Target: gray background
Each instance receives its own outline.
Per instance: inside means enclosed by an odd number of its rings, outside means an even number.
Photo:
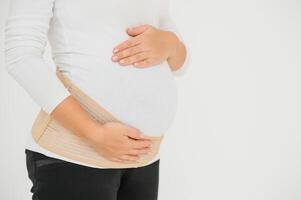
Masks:
[[[172,5],[172,14],[180,29],[191,51],[191,65],[185,76],[176,77],[179,90],[179,107],[177,116],[163,143],[160,173],[159,199],[164,200],[255,200],[296,200],[301,199],[301,82],[300,58],[301,48],[301,8],[300,1],[286,0],[239,0],[187,1],[173,0]],[[8,200],[31,199],[30,191],[31,183],[27,177],[25,162],[24,145],[34,119],[39,109],[17,83],[10,78],[4,69],[3,54],[1,50],[0,59],[0,135],[0,199]],[[7,10],[8,0],[0,0],[0,24],[1,30]],[[3,48],[3,31],[1,31],[0,48]]]

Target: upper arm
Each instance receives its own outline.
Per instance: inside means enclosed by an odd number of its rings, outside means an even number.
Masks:
[[[41,56],[44,52],[45,47],[47,43],[47,33],[49,29],[49,25],[52,15],[52,11],[54,0],[11,0],[10,2],[9,13],[6,19],[5,24],[5,50],[6,66],[8,71],[11,71],[14,63],[17,62],[26,56]]]
[[[48,34],[50,23],[53,13],[54,0],[11,0],[8,15],[5,22],[4,36],[5,40],[5,65],[8,73],[22,86],[35,102],[43,108],[43,110],[50,114],[58,104],[64,100],[70,93],[59,80],[54,71],[50,69],[50,67],[43,58],[43,56],[48,39]]]

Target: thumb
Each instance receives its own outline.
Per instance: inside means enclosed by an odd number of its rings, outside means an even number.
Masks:
[[[149,25],[141,25],[139,26],[127,28],[127,34],[131,36],[136,36],[141,34],[146,31],[149,27]]]
[[[144,135],[138,131],[134,130],[131,130],[128,132],[124,134],[127,135],[129,137],[136,139],[144,139]]]
[[[132,138],[139,139],[143,139],[144,137],[144,136],[140,131],[140,130],[128,125],[128,129],[129,128],[127,132],[124,134]]]

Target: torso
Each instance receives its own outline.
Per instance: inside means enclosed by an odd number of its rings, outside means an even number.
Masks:
[[[142,24],[150,24],[156,26],[160,26],[160,16],[163,15],[162,10],[165,5],[165,1],[156,0],[152,1],[140,0],[131,0],[131,2],[120,0],[107,1],[105,2],[94,0],[79,1],[63,0],[56,0],[55,5],[54,16],[52,22],[49,37],[52,48],[54,61],[75,84],[120,120],[139,129],[146,134],[156,136],[164,134],[170,126],[175,116],[177,104],[177,92],[176,83],[172,73],[166,61],[158,65],[142,69],[136,68],[132,66],[121,66],[111,61],[112,51],[113,47],[130,37],[125,32],[126,27],[136,26]]]

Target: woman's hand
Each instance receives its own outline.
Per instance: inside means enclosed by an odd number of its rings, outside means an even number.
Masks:
[[[139,137],[142,135],[139,130],[125,125],[121,123],[117,122],[108,122],[103,125],[97,126],[92,132],[89,136],[89,142],[98,153],[103,156],[109,160],[114,161],[132,163],[138,160],[140,154],[144,154],[150,152],[152,141],[146,137],[148,136],[143,135],[144,138]]]
[[[142,25],[127,30],[128,35],[132,37],[118,45],[113,49],[112,61],[117,62],[122,66],[132,65],[139,68],[147,67],[155,65],[160,63],[176,54],[178,46],[181,44],[178,38],[173,32],[161,30],[150,25]]]

